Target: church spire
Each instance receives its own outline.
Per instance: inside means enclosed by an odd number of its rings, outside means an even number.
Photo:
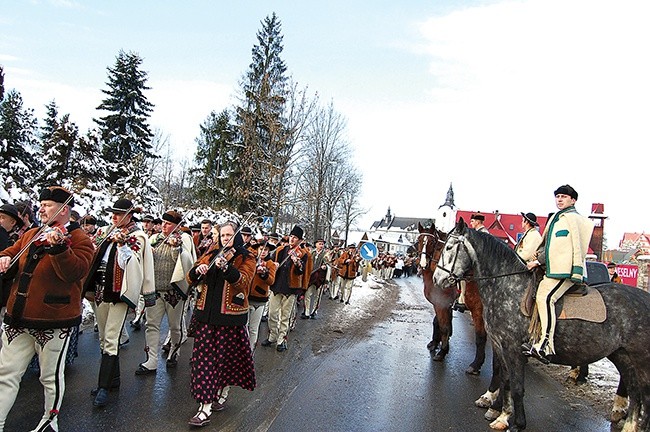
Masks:
[[[445,203],[438,208],[440,208],[446,206],[452,209],[454,209],[455,208],[453,187],[451,183],[448,191],[446,197]]]

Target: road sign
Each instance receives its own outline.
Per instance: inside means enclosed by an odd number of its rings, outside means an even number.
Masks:
[[[377,257],[378,253],[378,251],[377,246],[373,243],[371,242],[367,242],[362,244],[360,252],[361,257],[366,260],[372,260]]]
[[[262,226],[265,230],[269,230],[272,228],[273,224],[273,217],[271,216],[263,216]]]

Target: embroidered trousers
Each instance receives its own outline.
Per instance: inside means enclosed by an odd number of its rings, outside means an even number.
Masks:
[[[44,414],[39,426],[50,422],[54,430],[58,430],[57,416],[60,409],[65,389],[64,373],[65,369],[65,360],[69,344],[71,329],[33,329],[17,328],[3,325],[2,344],[0,351],[0,431],[3,431],[6,418],[15,401],[19,390],[21,379],[34,354],[38,354],[40,369],[40,381],[44,389]]]
[[[181,327],[182,317],[184,310],[184,300],[177,301],[177,297],[172,296],[172,302],[169,301],[168,292],[162,291],[161,296],[157,298],[154,306],[146,308],[146,328],[145,335],[147,355],[147,360],[142,364],[148,369],[157,369],[160,346],[160,329],[163,317],[167,315],[168,324],[171,336],[171,347],[168,357],[170,359],[179,357],[182,337]]]

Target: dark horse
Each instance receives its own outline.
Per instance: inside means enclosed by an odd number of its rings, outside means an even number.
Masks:
[[[432,339],[426,346],[432,354],[435,361],[443,361],[449,350],[449,340],[452,334],[452,305],[457,295],[456,290],[442,290],[433,283],[433,273],[448,234],[436,229],[433,223],[428,229],[418,223],[419,234],[417,243],[419,262],[422,272],[425,298],[433,305],[435,313],[433,321],[433,330]],[[475,331],[475,337],[476,349],[475,358],[466,370],[467,374],[478,375],[485,360],[485,351],[487,336],[483,319],[483,307],[476,282],[468,282],[466,288],[465,303],[471,313]]]
[[[501,360],[502,374],[501,390],[504,395],[504,410],[512,413],[510,431],[525,430],[526,422],[523,398],[526,360],[521,351],[521,344],[529,340],[528,328],[530,320],[520,312],[520,302],[526,288],[535,283],[535,278],[511,248],[494,237],[468,228],[462,218],[449,234],[434,274],[434,283],[445,289],[451,289],[472,270],[479,286],[484,308],[484,316],[493,346]],[[603,298],[607,309],[607,317],[603,323],[594,323],[581,320],[558,320],[555,337],[556,354],[552,358],[554,363],[566,365],[591,363],[606,357],[616,366],[628,390],[630,403],[628,416],[623,431],[650,431],[650,294],[642,290],[621,284],[608,283],[592,287],[599,291]]]

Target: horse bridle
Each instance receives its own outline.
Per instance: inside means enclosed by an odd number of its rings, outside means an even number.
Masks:
[[[422,244],[422,248],[417,252],[420,257],[419,264],[422,269],[426,269],[428,268],[433,271],[431,266],[436,263],[436,250],[435,245],[431,254],[427,253],[427,246],[429,238],[430,237],[434,238],[437,243],[444,243],[440,238],[437,233],[432,233],[424,232],[419,234],[423,237]],[[440,251],[442,252],[442,248]]]
[[[457,252],[454,256],[453,263],[452,261],[451,269],[448,269],[439,264],[438,263],[437,268],[449,274],[448,278],[450,287],[457,285],[461,281],[466,279],[462,276],[458,276],[453,272],[459,253]],[[442,249],[439,261],[441,261],[448,241],[452,238],[456,238],[459,240],[457,244],[458,248],[463,247],[467,252],[467,248],[464,243],[464,236],[461,236],[453,234],[449,234]]]
[[[493,279],[531,272],[528,269],[491,276],[477,277],[473,276],[469,277],[457,275],[453,272],[459,253],[455,253],[451,268],[451,270],[447,269],[440,265],[436,267],[446,272],[451,276],[448,277],[451,287],[463,280],[468,281],[478,281],[482,280]],[[449,234],[441,253],[441,259],[446,247],[447,242],[451,238],[457,238],[458,240],[457,246],[463,248],[469,255],[469,252],[465,243],[465,236],[461,235]]]

